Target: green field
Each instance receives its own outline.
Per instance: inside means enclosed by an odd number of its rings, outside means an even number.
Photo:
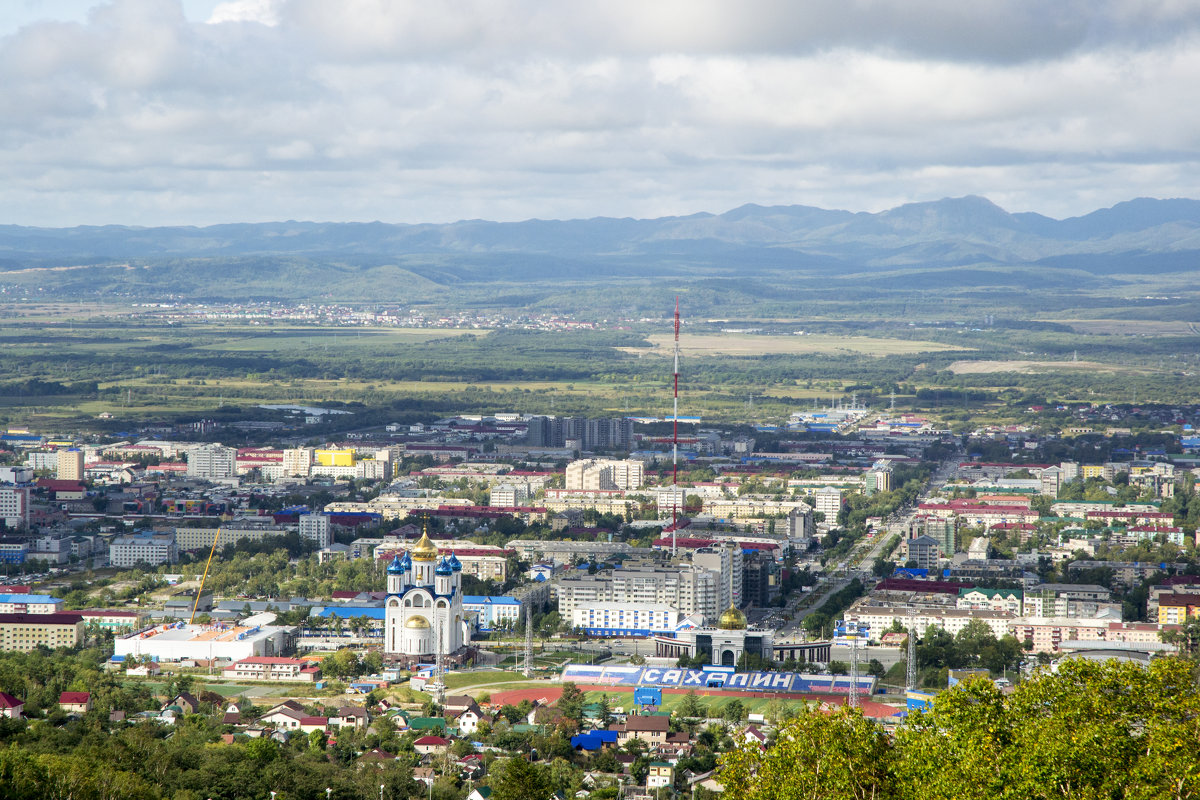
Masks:
[[[296,425],[295,417],[256,408],[258,404],[341,406],[355,413],[312,428],[313,437],[453,414],[504,411],[543,414],[666,416],[671,411],[670,338],[659,324],[636,324],[618,330],[570,331],[347,327],[270,320],[166,321],[141,308],[61,304],[0,307],[0,424],[117,432],[136,422],[213,419],[219,422],[276,421]],[[1027,323],[1025,327],[981,329],[960,325],[911,325],[886,319],[869,323],[805,320],[698,324],[682,336],[681,413],[715,423],[780,425],[795,411],[855,394],[860,402],[956,419],[964,414],[1011,418],[1021,403],[1084,402],[1186,402],[1200,400],[1200,339],[1192,323],[1123,324],[1109,319]],[[726,323],[762,333],[722,333]]]

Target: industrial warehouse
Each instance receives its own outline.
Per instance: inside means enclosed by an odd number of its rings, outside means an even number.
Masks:
[[[178,623],[159,625],[115,639],[115,655],[127,657],[148,657],[156,661],[178,661],[202,659],[227,659],[234,661],[256,656],[275,656],[290,650],[295,628],[259,625],[249,627],[225,624],[189,624]]]

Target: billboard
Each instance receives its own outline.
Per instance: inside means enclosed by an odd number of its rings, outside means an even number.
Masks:
[[[859,676],[854,684],[848,676],[821,675],[785,672],[729,672],[712,670],[621,666],[595,666],[570,664],[564,667],[563,680],[571,680],[586,684],[631,687],[637,692],[645,688],[659,689],[660,693],[662,688],[701,689],[719,686],[728,690],[771,693],[849,694],[852,690],[859,695],[869,695],[874,692],[875,678],[867,675]]]

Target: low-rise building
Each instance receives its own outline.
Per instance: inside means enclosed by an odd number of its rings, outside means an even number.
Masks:
[[[0,717],[4,717],[12,719],[20,719],[23,714],[24,701],[21,700],[12,695],[5,692],[0,692]]]
[[[664,762],[656,761],[650,763],[646,781],[646,785],[648,789],[659,789],[663,787],[669,787],[673,786],[674,780],[674,768],[670,763]]]
[[[178,562],[178,552],[174,531],[164,533],[144,533],[118,536],[113,539],[109,546],[109,560],[112,567],[125,568],[132,567],[140,563],[150,566]]]
[[[48,595],[40,594],[17,593],[19,594],[0,594],[0,614],[49,614],[58,612],[62,608],[63,600]]]
[[[58,704],[61,710],[68,713],[77,713],[82,714],[91,711],[92,707],[92,699],[90,693],[86,692],[61,692]]]
[[[53,649],[61,647],[73,647],[83,639],[84,627],[83,617],[75,613],[13,613],[0,615],[0,650],[11,651],[29,651],[42,647]]]
[[[149,629],[136,631],[116,639],[114,643],[114,655],[142,657],[147,656],[162,661],[174,661],[225,658],[235,661],[255,656],[275,656],[290,650],[295,628],[276,626],[242,626],[218,623],[204,625],[179,622],[154,626]]]
[[[299,682],[315,683],[320,673],[319,667],[307,661],[291,658],[258,656],[241,659],[226,667],[223,673],[226,679]]]
[[[515,623],[520,619],[521,607],[520,601],[514,597],[498,596],[498,597],[463,595],[463,609],[466,614],[476,614],[476,624],[482,630],[488,630]]]
[[[995,589],[974,588],[960,590],[956,605],[960,609],[988,609],[998,611],[1006,611],[1016,616],[1021,616],[1023,609],[1023,591],[1018,589]]]
[[[640,739],[652,747],[664,744],[670,731],[670,720],[669,716],[634,715],[628,717],[624,723],[618,725],[618,744],[624,746],[632,739]]]
[[[95,625],[102,629],[115,632],[127,632],[142,628],[145,624],[147,617],[143,612],[135,611],[92,609],[77,611],[83,619],[86,625]]]

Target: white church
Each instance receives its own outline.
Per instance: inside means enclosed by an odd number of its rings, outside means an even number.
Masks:
[[[401,557],[395,556],[387,568],[387,597],[385,603],[385,631],[384,654],[406,661],[433,661],[438,654],[452,658],[469,643],[469,626],[464,617],[461,583],[462,566],[454,555],[438,560],[438,550],[425,533],[417,543]]]

